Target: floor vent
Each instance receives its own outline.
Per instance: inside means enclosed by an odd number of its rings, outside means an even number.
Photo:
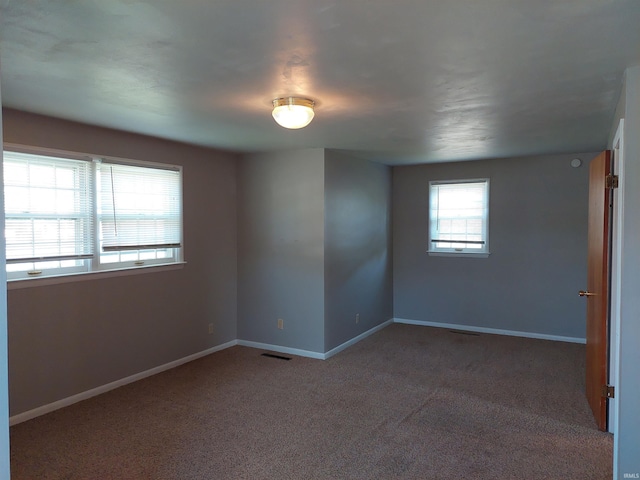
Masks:
[[[291,360],[291,357],[287,357],[279,355],[267,353],[262,353],[262,356],[279,359],[284,360]]]
[[[450,333],[462,335],[475,336],[480,336],[480,334],[478,333],[465,331],[453,330],[449,330]]]

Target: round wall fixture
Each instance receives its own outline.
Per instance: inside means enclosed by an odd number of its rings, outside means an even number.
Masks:
[[[577,168],[581,166],[582,164],[582,163],[581,159],[577,158],[575,158],[571,160],[570,164],[573,168]]]
[[[308,125],[314,119],[314,101],[306,98],[294,97],[278,98],[273,100],[273,107],[272,115],[275,121],[284,128],[293,129],[299,129]]]

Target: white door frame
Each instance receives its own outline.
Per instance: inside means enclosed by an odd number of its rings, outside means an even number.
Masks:
[[[624,143],[624,119],[621,118],[612,144],[613,156],[613,175],[619,176],[619,187],[613,190],[612,234],[610,300],[609,376],[608,383],[616,388],[619,384],[620,356],[620,322],[622,247],[624,206],[622,201],[623,195],[624,153],[623,147]],[[618,431],[618,394],[608,401],[608,431],[614,434]]]

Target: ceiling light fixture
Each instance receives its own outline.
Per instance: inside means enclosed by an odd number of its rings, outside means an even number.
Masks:
[[[306,98],[296,97],[287,97],[283,98],[278,98],[273,100],[273,107],[272,115],[275,121],[284,128],[293,129],[299,129],[308,125],[314,117],[314,101]]]

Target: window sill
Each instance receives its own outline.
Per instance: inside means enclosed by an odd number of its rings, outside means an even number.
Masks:
[[[490,253],[479,253],[457,252],[439,252],[427,251],[429,256],[442,257],[454,257],[477,258],[488,258],[490,255]]]
[[[163,264],[99,271],[86,272],[37,278],[16,279],[7,281],[7,289],[12,290],[53,285],[59,284],[101,279],[161,272],[182,269],[187,262],[177,262],[169,264]]]

